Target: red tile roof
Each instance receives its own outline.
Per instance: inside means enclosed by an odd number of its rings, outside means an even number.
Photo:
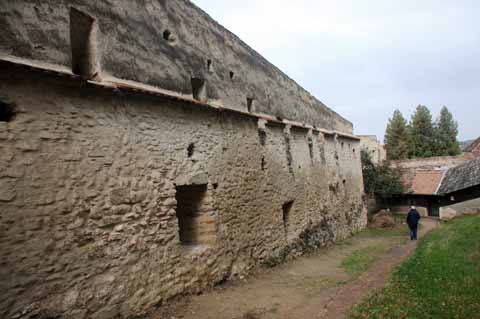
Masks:
[[[416,171],[412,181],[405,181],[408,183],[413,194],[422,195],[435,195],[442,181],[445,171],[443,170],[432,170],[430,171]]]

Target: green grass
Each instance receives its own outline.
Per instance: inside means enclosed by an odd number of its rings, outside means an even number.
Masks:
[[[342,261],[342,266],[345,270],[350,276],[355,277],[359,275],[368,269],[379,257],[379,255],[389,249],[390,245],[381,245],[379,246],[372,246],[357,250],[353,252]]]
[[[353,279],[369,269],[372,264],[377,261],[380,255],[390,249],[396,244],[400,244],[406,242],[409,235],[406,226],[399,226],[393,229],[389,228],[368,228],[356,234],[350,238],[337,244],[337,246],[351,246],[356,241],[363,239],[373,239],[384,238],[385,240],[383,244],[379,245],[364,247],[366,248],[356,250],[349,254],[342,262],[342,267]]]
[[[405,222],[406,222],[407,215],[405,214],[400,213],[396,212],[398,213],[392,213],[395,220],[400,223]]]
[[[387,286],[369,297],[354,309],[351,314],[351,319],[364,318],[387,318],[392,319],[401,318],[444,319],[463,318],[480,318],[480,216],[470,216],[457,219],[441,226],[427,235],[420,243],[413,255],[396,270]]]
[[[405,238],[409,237],[409,232],[407,226],[403,225],[400,225],[394,228],[371,228],[369,227],[365,229],[360,231],[349,238],[342,241],[336,243],[337,246],[348,246],[352,245],[355,241],[359,239],[374,238],[390,238],[394,237]]]
[[[401,225],[403,226],[398,226],[394,228],[368,228],[360,232],[354,236],[355,239],[362,238],[388,237],[393,237],[408,236],[409,232],[407,226]]]

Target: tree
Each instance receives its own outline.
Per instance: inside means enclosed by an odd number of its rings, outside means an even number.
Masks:
[[[458,123],[454,119],[452,114],[445,105],[441,111],[440,116],[437,121],[435,127],[436,143],[436,156],[454,156],[460,154],[460,146],[457,139],[458,133]]]
[[[432,115],[429,109],[425,106],[419,104],[408,125],[400,110],[395,110],[393,116],[389,121],[385,136],[385,144],[388,160],[399,160],[409,158],[423,158],[435,156],[455,156],[461,153],[459,144],[457,140],[458,132],[458,124],[454,119],[452,113],[444,106],[435,124],[432,121]]]
[[[402,182],[400,172],[391,168],[387,160],[381,164],[376,165],[372,162],[370,154],[366,151],[362,151],[361,154],[362,169],[364,181],[364,189],[367,194],[373,194],[384,199],[396,195],[401,194],[405,192],[405,188]]]
[[[411,120],[409,132],[410,133],[409,142],[409,157],[414,158],[418,158],[431,157],[435,155],[435,131],[430,110],[425,106],[419,104]]]
[[[364,150],[362,150],[361,153],[361,159],[363,178],[364,186],[364,190],[366,194],[373,194],[375,193],[376,183],[376,169],[375,165],[372,161],[371,154]]]
[[[395,160],[406,159],[408,156],[408,134],[407,123],[401,112],[397,108],[394,113],[387,126],[385,137],[385,145],[387,152],[387,156],[389,160]]]

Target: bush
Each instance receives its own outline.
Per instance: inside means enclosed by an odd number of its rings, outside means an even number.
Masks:
[[[384,198],[390,197],[394,195],[402,194],[406,191],[401,179],[400,171],[391,168],[388,162],[384,162],[376,166],[372,161],[370,156],[367,152],[363,151],[361,153],[362,169],[364,181],[364,188],[366,193]]]

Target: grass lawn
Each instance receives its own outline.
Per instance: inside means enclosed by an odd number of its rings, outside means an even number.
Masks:
[[[352,245],[356,241],[363,239],[373,239],[377,238],[396,239],[402,239],[409,238],[409,233],[408,226],[404,225],[398,225],[393,228],[381,228],[367,227],[366,229],[362,230],[355,234],[351,237],[342,241],[337,242],[336,245],[347,245],[345,246]]]
[[[390,245],[380,245],[378,246],[372,246],[361,249],[355,251],[345,258],[342,262],[342,266],[345,270],[350,276],[355,277],[359,275],[370,268],[371,265],[377,260],[379,255],[391,248]]]
[[[407,241],[409,235],[408,228],[403,225],[399,225],[394,228],[368,228],[356,234],[355,236],[337,244],[338,245],[352,245],[354,241],[365,239],[384,239],[381,244],[370,245],[364,248],[358,249],[349,254],[342,262],[341,266],[353,279],[369,269],[373,263],[377,261],[381,254],[383,254],[397,244],[403,243]]]
[[[392,319],[399,318],[420,319],[433,318],[437,319],[470,318],[480,318],[480,216],[468,216],[451,221],[434,230],[421,240],[414,254],[396,270],[387,286],[383,289],[373,294],[365,300],[352,311],[350,318],[385,318]]]

